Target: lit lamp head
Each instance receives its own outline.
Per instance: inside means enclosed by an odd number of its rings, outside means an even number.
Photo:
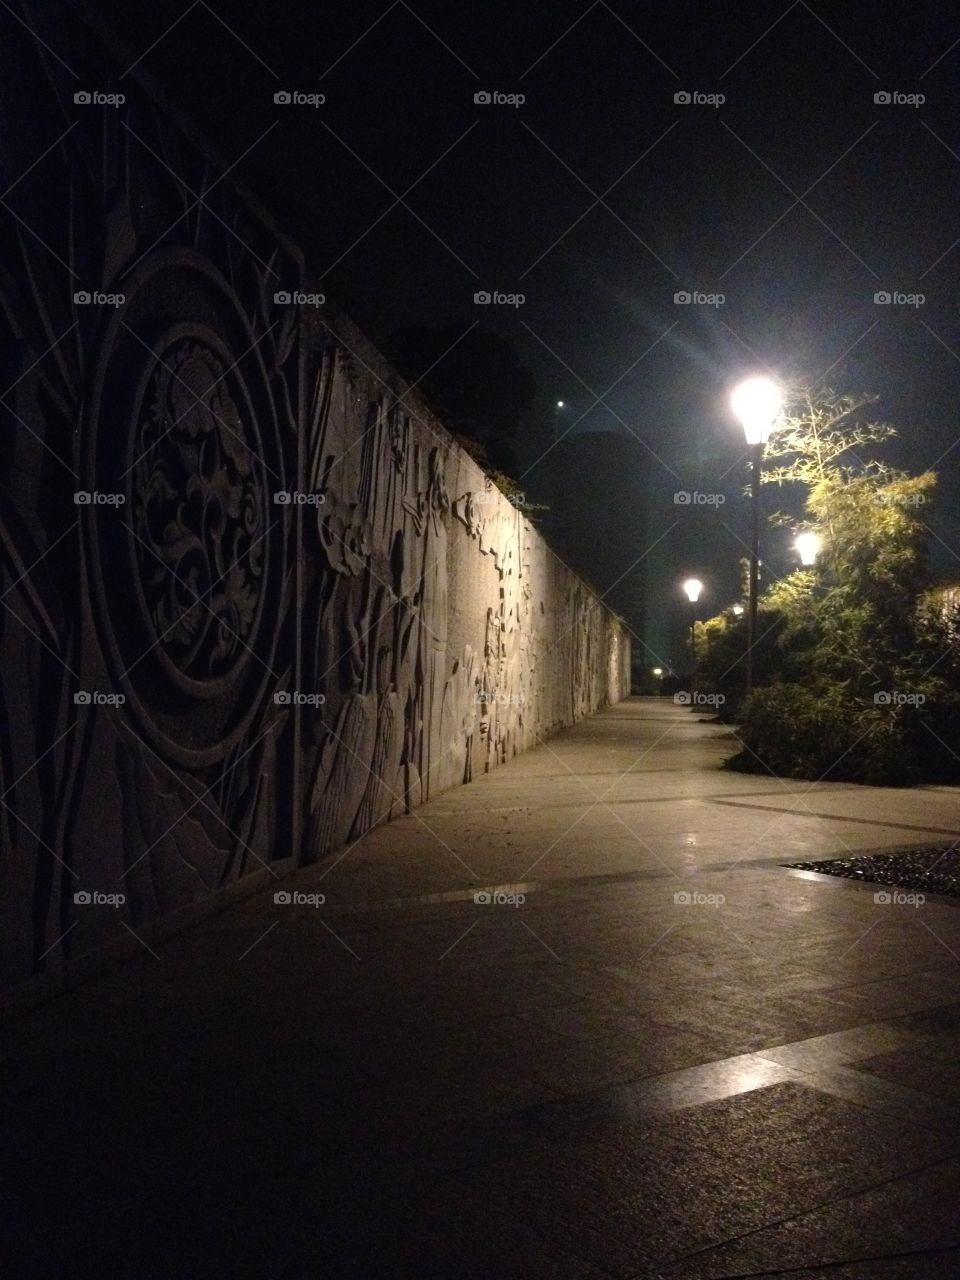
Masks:
[[[782,390],[772,379],[758,376],[747,379],[736,387],[731,396],[731,408],[742,424],[747,445],[762,445],[767,442],[772,427],[780,413],[782,405]]]
[[[656,677],[661,677],[663,674],[663,669],[660,667],[656,667],[652,669],[652,674]]]
[[[815,562],[821,546],[820,536],[814,530],[807,530],[798,533],[793,544],[800,557],[802,566],[812,566]]]
[[[556,407],[561,410],[564,406],[564,402],[563,400],[559,400],[556,403]]]
[[[743,615],[744,611],[743,605],[738,604],[732,605],[732,613],[738,617]]]
[[[699,579],[693,578],[689,578],[682,584],[683,590],[691,603],[697,602],[703,589],[703,584]]]

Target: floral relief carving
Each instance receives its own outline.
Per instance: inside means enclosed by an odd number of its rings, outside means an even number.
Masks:
[[[181,673],[198,680],[224,675],[239,657],[254,628],[262,586],[264,542],[263,495],[242,414],[219,356],[196,340],[184,339],[163,355],[154,368],[138,434],[134,487],[133,519],[142,591],[159,642]]]

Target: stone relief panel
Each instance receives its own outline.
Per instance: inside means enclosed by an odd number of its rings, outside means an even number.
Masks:
[[[0,222],[0,416],[0,986],[54,979],[156,920],[195,909],[257,872],[262,877],[323,856],[438,793],[493,768],[584,714],[628,693],[629,647],[625,630],[490,482],[345,316],[331,306],[305,312],[276,300],[310,283],[298,252],[130,77],[123,108],[73,114],[73,78],[25,31],[11,24],[0,91],[0,159],[11,180],[23,174]],[[109,59],[73,16],[54,0],[29,15],[37,32],[57,23],[57,44],[98,83],[109,83]],[[109,909],[93,909],[97,892],[119,898]],[[28,132],[17,103],[35,103]],[[51,188],[69,195],[54,207]]]
[[[628,693],[627,633],[588,588],[551,556],[537,532],[451,440],[422,404],[404,395],[391,370],[345,318],[329,315],[315,325],[308,445],[313,480],[325,498],[309,522],[302,613],[305,648],[304,682],[326,696],[321,709],[304,715],[305,754],[310,776],[305,824],[309,857],[318,857],[361,834],[377,821],[407,811],[428,797],[496,766],[575,718]]]
[[[274,292],[302,283],[302,262],[267,220],[218,179],[216,165],[184,139],[132,80],[122,108],[96,112],[74,106],[74,77],[25,30],[11,25],[0,89],[0,157],[17,195],[1,218],[0,320],[3,360],[0,525],[0,824],[0,980],[5,984],[55,972],[128,929],[208,898],[251,872],[292,858],[296,835],[295,724],[273,698],[295,664],[292,519],[273,495],[296,484],[301,391],[299,315],[274,305]],[[71,14],[53,5],[30,12],[30,26],[41,34],[56,23],[56,46],[103,84],[105,56]],[[98,893],[116,900],[112,909],[95,910]],[[28,122],[17,104],[35,104]]]

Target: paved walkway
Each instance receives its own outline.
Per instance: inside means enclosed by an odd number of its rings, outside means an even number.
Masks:
[[[3,1269],[13,1277],[300,1280],[322,1277],[661,1277],[677,1280],[779,1275],[868,1280],[960,1276],[960,903],[876,903],[871,888],[784,871],[784,861],[960,837],[960,792],[948,788],[900,791],[781,781],[718,771],[733,745],[728,732],[670,704],[632,699],[367,837],[350,850],[281,884],[289,903],[262,892],[3,1029]]]

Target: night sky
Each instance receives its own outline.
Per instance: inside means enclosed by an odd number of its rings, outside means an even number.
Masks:
[[[635,494],[646,523],[637,549],[646,579],[649,662],[683,663],[681,576],[694,571],[707,582],[701,617],[733,601],[748,532],[742,435],[726,406],[730,386],[745,374],[760,372],[881,396],[875,415],[896,425],[901,439],[883,456],[916,472],[932,465],[942,478],[932,542],[939,576],[960,581],[958,398],[960,387],[960,131],[957,127],[960,22],[944,4],[668,3],[442,4],[435,0],[315,5],[234,0],[221,5],[164,0],[148,5],[109,0],[96,8],[158,81],[306,251],[311,270],[377,342],[408,326],[491,326],[510,339],[536,378],[539,398],[518,431],[518,480],[534,498],[543,490],[557,398],[565,400],[559,431],[630,434],[637,442]],[[770,573],[793,568],[786,530],[765,535]],[[723,493],[724,504],[696,509],[673,504],[676,490]],[[282,89],[326,95],[323,107],[274,105],[273,94]],[[479,289],[526,295],[522,306],[475,306]],[[925,297],[921,305],[875,305],[880,290]],[[526,96],[522,105],[474,103],[477,91]],[[723,295],[722,305],[674,303],[677,292]],[[874,102],[876,93],[924,96],[925,102]],[[770,507],[796,505],[796,496],[765,491]],[[674,102],[678,92],[726,101]],[[636,537],[635,511],[624,525]]]

